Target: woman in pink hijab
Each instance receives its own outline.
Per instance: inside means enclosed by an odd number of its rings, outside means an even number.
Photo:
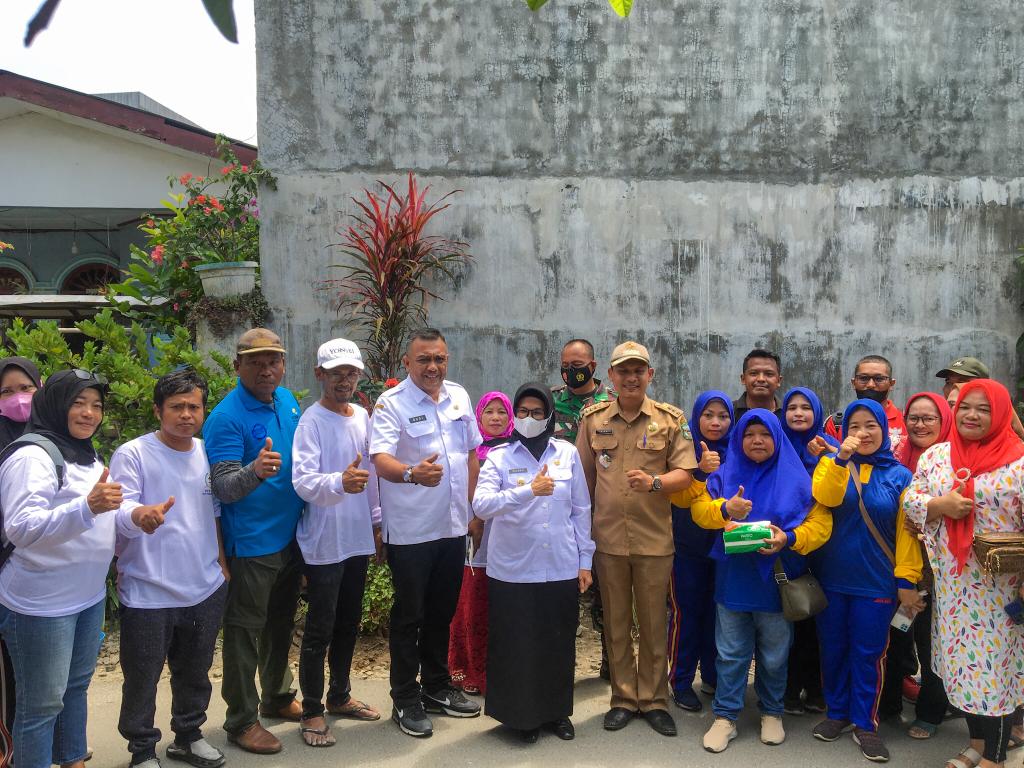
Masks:
[[[478,549],[468,551],[458,606],[450,627],[448,663],[453,683],[469,694],[476,695],[486,693],[487,609],[486,553],[489,525],[485,523]],[[484,442],[476,449],[481,465],[490,449],[509,440],[513,430],[511,400],[500,391],[491,391],[480,398],[476,407],[476,418]],[[472,547],[472,536],[467,538],[467,547]]]

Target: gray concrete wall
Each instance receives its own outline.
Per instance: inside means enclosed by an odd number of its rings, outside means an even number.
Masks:
[[[711,385],[737,390],[740,361],[753,345],[766,344],[782,353],[786,382],[814,386],[830,404],[846,400],[853,361],[865,352],[883,353],[897,366],[898,398],[938,383],[931,375],[955,355],[975,353],[1008,382],[1015,367],[1014,342],[1023,326],[1013,255],[1024,239],[1024,39],[1013,1],[815,3],[808,0],[639,0],[629,21],[619,21],[602,0],[554,0],[538,14],[505,0],[455,3],[427,0],[285,3],[257,0],[261,159],[279,176],[279,191],[264,196],[263,277],[277,325],[292,349],[292,384],[307,384],[316,344],[347,327],[317,286],[340,257],[326,246],[353,207],[347,198],[378,178],[394,182],[412,168],[439,193],[463,189],[434,231],[467,240],[476,258],[445,302],[432,307],[432,321],[448,333],[453,358],[450,374],[476,394],[542,376],[556,380],[559,347],[571,335],[592,338],[605,362],[612,345],[626,338],[639,338],[656,354],[656,396],[688,406],[696,392]]]

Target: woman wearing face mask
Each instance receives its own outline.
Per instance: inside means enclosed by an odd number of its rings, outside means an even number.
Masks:
[[[90,441],[101,423],[107,384],[85,370],[69,370],[57,372],[34,394],[28,430],[53,441],[65,460],[63,484],[59,483],[54,463],[40,446],[19,446],[0,464],[0,506],[3,510],[4,538],[16,547],[0,573],[0,630],[12,656],[17,679],[17,696],[14,741],[14,762],[21,768],[49,768],[51,762],[81,768],[86,754],[86,694],[99,650],[104,613],[105,579],[113,554],[116,525],[134,526],[133,517],[117,512],[122,500],[119,484],[107,482],[107,474]]]
[[[10,357],[0,361],[0,451],[24,433],[30,415],[32,396],[40,386],[40,375],[37,366],[25,357]]]
[[[1024,636],[1007,611],[1020,599],[1020,575],[986,573],[972,550],[974,534],[986,532],[1022,532],[1021,504],[1024,493],[1024,446],[1012,430],[1012,403],[1006,388],[993,380],[976,380],[962,384],[948,443],[937,443],[922,454],[904,505],[908,516],[925,530],[924,540],[934,573],[934,621],[932,633],[932,667],[943,681],[950,703],[966,713],[971,743],[961,754],[946,763],[954,768],[1003,766],[1014,711],[1024,699]]]
[[[578,622],[578,595],[591,584],[591,564],[595,547],[590,534],[590,496],[579,456],[574,444],[552,438],[555,411],[550,390],[541,383],[520,386],[513,401],[514,429],[510,442],[492,449],[482,467],[473,500],[474,514],[492,523],[488,548],[488,640],[486,714],[517,731],[527,743],[536,742],[543,726],[565,741],[575,737],[571,721],[575,664],[575,633]]]
[[[921,683],[915,706],[915,720],[908,730],[908,736],[919,740],[929,738],[936,732],[944,717],[948,707],[948,702],[941,679],[933,671],[931,661],[931,627],[933,619],[934,579],[928,560],[924,558],[922,584],[929,594],[924,597],[925,608],[916,618],[911,629],[921,669]],[[911,395],[905,409],[905,420],[909,433],[909,447],[903,463],[912,473],[916,472],[919,460],[923,453],[935,444],[947,442],[953,425],[952,412],[943,396],[930,392],[924,392]],[[902,687],[903,684],[887,680],[885,684]]]
[[[816,620],[812,618],[794,623],[794,640],[790,651],[784,709],[787,714],[801,715],[808,711],[818,713],[826,711],[822,688]],[[824,433],[825,414],[823,406],[816,393],[806,387],[793,387],[783,398],[783,430],[787,438],[798,454],[809,476],[813,475],[820,456],[808,446],[818,436],[828,445],[827,451],[839,448],[839,442]]]
[[[700,527],[693,520],[689,504],[702,492],[703,484],[726,458],[729,434],[733,419],[733,406],[728,395],[722,391],[710,390],[699,394],[694,403],[690,419],[698,467],[693,473],[694,481],[688,489],[672,496],[672,520],[675,549],[670,594],[668,657],[670,661],[669,679],[675,704],[686,711],[701,711],[703,706],[692,687],[699,662],[703,694],[712,695],[716,686],[715,605],[714,599],[715,561],[711,556],[711,548],[717,536],[716,532]]]
[[[467,556],[458,606],[451,624],[448,663],[453,683],[470,695],[486,693],[487,608],[486,554],[491,525],[485,523],[478,547],[474,548],[472,560]],[[509,441],[513,430],[511,401],[501,391],[492,391],[481,397],[476,406],[477,423],[484,441],[476,450],[481,465],[491,449]]]
[[[774,574],[777,561],[791,580],[806,572],[805,555],[823,544],[831,533],[831,519],[826,510],[812,500],[810,480],[797,453],[787,441],[778,418],[768,410],[755,408],[746,412],[732,429],[726,462],[709,480],[706,493],[691,505],[693,520],[712,531],[724,528],[730,520],[769,521],[772,535],[758,552],[726,554],[721,536],[717,536],[712,554],[717,558],[715,596],[716,605],[717,685],[713,705],[715,720],[703,739],[703,747],[710,752],[722,752],[737,735],[735,723],[743,707],[750,662],[756,658],[755,685],[761,712],[761,742],[778,746],[786,739],[782,721],[787,662],[792,636],[791,624],[785,619]]]
[[[878,733],[878,708],[890,623],[899,604],[914,612],[924,607],[916,587],[921,575],[921,554],[916,538],[905,529],[900,503],[912,475],[892,454],[888,423],[883,406],[873,400],[858,399],[846,407],[842,424],[845,437],[836,455],[821,458],[813,478],[814,499],[832,509],[834,524],[832,539],[814,556],[813,568],[828,598],[828,607],[817,617],[827,717],[814,728],[813,735],[821,741],[834,741],[850,730],[864,757],[881,763],[889,760],[889,753]]]

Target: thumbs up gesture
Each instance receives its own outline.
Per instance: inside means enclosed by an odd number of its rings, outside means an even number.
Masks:
[[[742,520],[746,518],[752,509],[752,502],[744,498],[744,487],[740,485],[735,495],[726,501],[726,511],[731,518],[737,520]]]
[[[152,534],[164,523],[166,513],[174,505],[175,500],[174,496],[169,496],[167,500],[161,503],[152,505],[145,505],[137,507],[132,511],[131,518],[134,524],[148,534]]]
[[[839,459],[848,460],[860,447],[862,442],[860,433],[856,434],[851,434],[846,437],[841,444],[838,454]]]
[[[544,496],[552,496],[555,485],[554,480],[548,476],[548,467],[545,463],[539,472],[534,478],[531,484],[531,489],[535,497]]]
[[[440,484],[444,471],[443,466],[436,463],[439,457],[439,453],[434,453],[414,466],[412,472],[412,478],[414,483],[430,487],[434,487]]]
[[[87,496],[87,503],[93,515],[114,510],[119,508],[123,500],[121,484],[109,482],[109,469],[104,467],[101,477]]]
[[[355,460],[346,468],[342,475],[342,483],[344,492],[354,494],[361,493],[365,488],[369,478],[369,470],[359,469],[362,458],[361,453],[357,453]]]
[[[707,475],[717,470],[720,466],[721,462],[719,453],[710,449],[705,441],[701,441],[700,444],[702,451],[701,459],[697,467]]]
[[[965,488],[965,484],[959,481],[951,491],[937,499],[933,499],[932,503],[940,502],[941,514],[952,519],[960,519],[965,517],[970,514],[973,509],[973,501],[963,495]]]
[[[260,479],[266,479],[276,474],[281,469],[281,454],[272,450],[273,446],[272,439],[267,436],[264,447],[260,451],[252,466],[255,473]]]
[[[829,443],[822,437],[818,435],[808,442],[807,447],[812,456],[819,458],[824,454],[830,452],[832,449]]]

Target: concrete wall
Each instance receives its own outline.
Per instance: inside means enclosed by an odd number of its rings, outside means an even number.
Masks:
[[[473,395],[541,376],[556,381],[560,343],[575,335],[593,339],[605,364],[615,342],[637,337],[656,354],[656,396],[688,407],[696,391],[714,385],[737,391],[740,362],[751,346],[765,344],[782,353],[786,382],[816,387],[830,404],[846,401],[852,364],[862,353],[883,353],[895,362],[898,396],[937,385],[932,373],[957,355],[974,353],[1009,381],[1022,319],[1013,254],[1024,239],[1024,42],[1010,0],[965,1],[949,7],[929,1],[836,3],[805,0],[638,0],[631,19],[620,22],[601,0],[556,0],[535,16],[520,3],[423,0],[287,3],[257,0],[261,158],[279,177],[279,192],[264,196],[263,277],[276,320],[292,351],[291,385],[307,384],[315,345],[346,328],[316,284],[332,274],[334,230],[353,209],[347,197],[379,178],[395,182],[410,168],[441,192],[464,190],[434,229],[469,241],[476,260],[430,317],[448,334],[453,356],[450,376],[467,384]]]

